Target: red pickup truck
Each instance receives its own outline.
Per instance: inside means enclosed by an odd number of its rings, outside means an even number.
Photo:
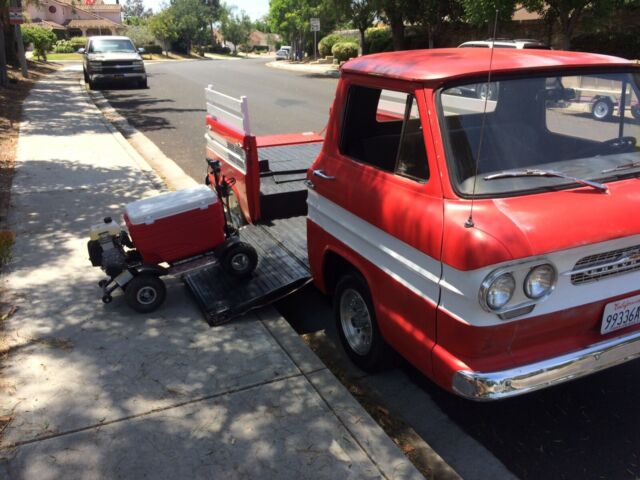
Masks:
[[[260,137],[250,133],[247,98],[235,99],[207,88],[207,156],[221,161],[224,176],[235,179],[233,204],[251,228],[261,227],[286,252],[308,268],[316,288],[334,297],[336,323],[344,348],[355,363],[367,371],[379,368],[393,349],[442,387],[469,399],[494,400],[530,392],[626,362],[640,355],[640,153],[640,124],[624,106],[637,103],[640,92],[640,66],[623,59],[585,53],[542,50],[494,50],[490,68],[490,49],[436,49],[378,54],[356,58],[343,65],[325,136],[302,134]],[[605,123],[595,119],[579,105],[575,86],[605,81],[621,100],[621,113]],[[491,81],[491,98],[468,95],[471,86]]]

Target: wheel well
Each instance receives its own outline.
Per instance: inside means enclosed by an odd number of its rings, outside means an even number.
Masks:
[[[324,272],[324,286],[328,294],[330,294],[334,291],[338,281],[342,275],[350,271],[359,272],[357,268],[347,260],[335,252],[327,252],[325,256],[323,272]]]

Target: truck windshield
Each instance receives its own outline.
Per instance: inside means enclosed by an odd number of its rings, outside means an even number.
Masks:
[[[477,195],[489,197],[511,195],[544,190],[584,186],[586,181],[602,184],[626,177],[640,175],[640,75],[636,72],[599,72],[510,79],[497,78],[491,83],[469,83],[443,89],[439,95],[444,138],[448,148],[448,160],[454,189],[463,196]],[[534,171],[546,171],[546,175],[529,173]]]
[[[89,53],[97,53],[120,52],[128,53],[135,52],[135,49],[131,41],[127,39],[97,39],[92,41],[90,46]]]

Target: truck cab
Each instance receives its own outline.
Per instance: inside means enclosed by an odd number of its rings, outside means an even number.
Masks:
[[[393,349],[445,389],[473,400],[494,400],[530,392],[626,362],[640,355],[640,192],[637,178],[640,174],[640,125],[627,105],[636,105],[640,94],[640,66],[626,60],[593,54],[540,50],[438,49],[377,54],[354,59],[344,64],[322,147],[315,136],[311,140],[320,150],[306,173],[306,205],[292,206],[293,198],[282,202],[290,211],[306,213],[308,263],[315,286],[334,297],[335,319],[344,348],[355,363],[367,371],[382,367]],[[575,87],[605,81],[620,99],[620,113],[604,123],[586,113]],[[270,221],[253,213],[264,195],[260,181],[250,184],[237,169],[227,173],[238,178],[236,195],[249,223]],[[482,98],[468,94],[470,87],[484,82],[493,94]],[[239,143],[253,145],[240,135]]]

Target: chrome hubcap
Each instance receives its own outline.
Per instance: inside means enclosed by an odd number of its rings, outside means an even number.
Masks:
[[[157,296],[157,293],[154,287],[146,286],[137,291],[137,299],[138,303],[145,305],[150,304],[154,302]]]
[[[234,270],[238,271],[242,271],[247,269],[250,262],[248,254],[240,253],[233,256],[231,260],[231,265]]]
[[[605,117],[607,115],[609,108],[605,103],[599,102],[601,103],[596,104],[595,108],[594,109],[594,114],[599,118]]]
[[[339,310],[341,326],[346,340],[352,350],[360,355],[365,355],[371,350],[373,329],[371,316],[365,301],[358,291],[354,289],[346,289],[343,293],[340,299]]]

